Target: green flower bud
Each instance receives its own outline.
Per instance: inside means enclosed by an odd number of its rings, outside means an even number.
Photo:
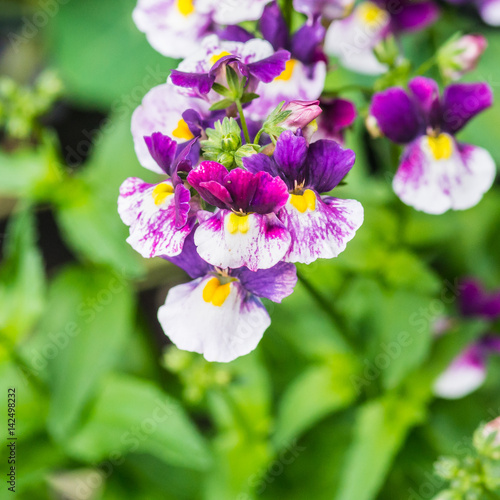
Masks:
[[[221,147],[223,151],[228,152],[233,152],[237,150],[241,145],[241,137],[234,133],[228,133],[230,134],[223,135],[221,141]]]
[[[257,154],[257,152],[253,146],[253,145],[248,144],[241,147],[236,151],[235,155],[235,159],[237,166],[242,167],[243,167],[243,158],[253,156],[251,155]]]

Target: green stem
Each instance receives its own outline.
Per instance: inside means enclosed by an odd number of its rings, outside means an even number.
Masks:
[[[262,134],[265,131],[262,129],[260,129],[255,137],[254,142],[254,144],[258,145]]]
[[[285,0],[284,3],[283,14],[284,18],[289,30],[289,32],[291,32],[292,26],[292,20],[293,4],[293,0]]]
[[[328,301],[318,292],[312,283],[303,276],[304,275],[297,270],[297,275],[298,279],[323,311],[327,314],[332,324],[342,337],[344,341],[351,350],[356,353],[358,349],[348,333],[348,329],[344,321],[335,312]]]
[[[235,103],[237,107],[240,118],[241,125],[244,133],[245,140],[247,144],[251,144],[251,142],[245,117],[243,111],[242,105],[240,99],[236,99]]]
[[[437,57],[433,56],[418,67],[416,71],[416,75],[422,75],[432,68],[436,62],[436,58]]]

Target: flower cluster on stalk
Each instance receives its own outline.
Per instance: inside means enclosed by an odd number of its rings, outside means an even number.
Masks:
[[[355,153],[344,146],[344,130],[353,124],[358,114],[353,102],[324,92],[331,54],[349,69],[375,74],[396,70],[399,78],[407,69],[394,39],[402,33],[424,28],[436,20],[439,11],[432,0],[404,1],[397,10],[383,0],[365,1],[354,7],[351,0],[293,0],[294,12],[283,12],[276,1],[139,0],[132,17],[156,50],[169,57],[184,58],[165,83],[152,89],[132,116],[132,136],[140,165],[163,176],[154,185],[132,177],[122,183],[118,203],[119,216],[130,229],[129,244],[145,258],[161,257],[183,268],[194,281],[172,288],[157,316],[166,334],[181,349],[200,352],[210,361],[230,361],[253,350],[271,321],[261,299],[279,302],[292,293],[297,277],[295,264],[338,257],[363,223],[363,207],[359,201],[336,197],[337,189],[355,164]],[[367,121],[377,133],[406,146],[393,188],[403,202],[430,213],[467,208],[477,203],[493,181],[495,165],[486,150],[457,142],[453,137],[471,117],[491,105],[491,91],[486,84],[451,84],[440,98],[437,83],[421,76],[410,80],[406,88],[385,84],[373,97]],[[452,39],[436,59],[444,76],[453,81],[474,67],[484,48],[479,38]],[[290,23],[291,13],[301,22]],[[360,44],[357,33],[367,35]]]

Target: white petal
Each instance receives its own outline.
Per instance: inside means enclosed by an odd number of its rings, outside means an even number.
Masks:
[[[477,389],[483,384],[486,377],[486,370],[484,366],[479,366],[474,364],[460,363],[453,363],[446,371],[442,373],[435,383],[434,388],[435,394],[446,399],[459,399],[471,393]]]
[[[227,25],[236,24],[246,21],[252,21],[260,18],[267,3],[269,3],[269,0],[198,0],[197,6],[202,10],[207,11],[214,10],[213,17],[216,23]]]
[[[483,195],[491,186],[495,178],[496,170],[494,160],[486,150],[478,147],[467,145],[457,145],[454,140],[449,136],[453,144],[453,154],[447,159],[435,159],[427,144],[427,136],[423,136],[407,147],[400,166],[393,181],[393,189],[403,202],[419,210],[432,214],[440,214],[450,209],[461,210],[469,208],[477,204],[481,199]]]
[[[275,265],[282,259],[289,247],[291,240],[289,233],[274,214],[265,215],[253,214],[248,215],[248,230],[244,233],[237,231],[233,234],[228,230],[229,218],[232,214],[229,210],[222,210],[198,226],[194,239],[197,246],[199,255],[207,262],[215,266],[223,268],[237,268],[245,266],[254,271],[261,269],[267,269]]]
[[[209,276],[204,278],[200,278],[190,283],[177,286],[169,291],[165,304],[159,309],[158,318],[166,334],[178,348],[202,354],[208,361],[227,362],[231,361],[254,350],[271,321],[267,312],[259,299],[247,294],[238,282],[231,283],[231,292],[221,306],[215,306],[209,302],[205,302],[203,298],[203,291],[206,284],[213,277]]]
[[[127,241],[136,251],[146,258],[158,256],[175,256],[181,252],[185,239],[192,230],[193,222],[192,220],[181,229],[177,229],[175,225],[175,216],[174,195],[169,196],[162,205],[156,206],[152,195],[155,185],[148,184],[137,178],[129,178],[122,184],[118,201],[118,211],[122,221],[130,227],[130,235]]]
[[[198,48],[202,37],[206,34],[211,22],[210,16],[195,9],[190,15],[182,15],[178,8],[176,0],[140,0],[133,12],[133,18],[139,30],[145,33],[150,45],[163,55],[175,58],[187,57]]]
[[[328,197],[324,197],[324,201],[318,196],[315,211],[308,210],[302,213],[297,210],[289,201],[279,213],[279,217],[288,229],[292,237],[292,242],[284,260],[288,262],[298,262],[308,264],[319,258],[335,258],[345,249],[347,244],[354,236],[357,230],[362,224],[364,215],[362,205],[354,200],[345,200]]]
[[[488,24],[494,26],[500,26],[500,1],[496,0],[490,0],[483,2],[480,6],[480,13],[483,20]]]
[[[193,109],[203,116],[209,115],[208,104],[199,99],[187,97],[178,92],[178,88],[170,84],[163,84],[152,88],[144,98],[141,105],[135,110],[132,119],[131,127],[136,154],[142,166],[157,173],[164,173],[151,156],[144,140],[144,136],[149,136],[155,132],[159,132],[170,137],[179,143],[185,142],[185,139],[174,136],[173,132],[177,129],[182,118],[182,113],[188,109]]]

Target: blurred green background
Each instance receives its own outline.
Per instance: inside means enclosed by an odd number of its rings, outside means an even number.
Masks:
[[[390,181],[397,164],[397,149],[369,138],[360,119],[347,137],[347,145],[357,152],[357,164],[336,196],[357,198],[365,206],[365,223],[339,259],[298,267],[305,279],[281,305],[267,303],[273,322],[256,351],[229,364],[206,363],[199,355],[181,352],[168,345],[155,316],[170,287],[188,280],[182,271],[158,259],[144,261],[125,242],[128,231],[116,213],[119,184],[129,175],[154,180],[136,161],[130,130],[130,115],[150,88],[164,82],[177,61],[163,58],[152,49],[131,21],[134,0],[45,0],[20,2],[0,0],[0,123],[4,124],[0,137],[0,370],[2,410],[0,434],[7,439],[7,388],[16,388],[17,484],[15,497],[25,500],[65,499],[72,500],[240,500],[263,499],[372,500],[432,498],[444,485],[432,473],[434,461],[442,454],[465,454],[474,428],[500,414],[500,360],[491,358],[485,387],[458,401],[435,400],[431,389],[433,379],[466,344],[486,330],[480,321],[458,321],[452,334],[434,342],[431,329],[436,318],[456,314],[457,279],[474,275],[490,287],[500,287],[500,188],[498,184],[471,210],[436,216],[419,213],[403,205],[392,192]],[[481,32],[488,38],[489,48],[470,80],[487,80],[497,94],[500,83],[500,32],[482,25],[474,13],[445,7],[440,22],[427,31],[407,37],[403,42],[409,58],[418,65],[455,31]],[[500,162],[499,104],[473,121],[460,138],[487,148]],[[329,89],[358,82],[372,86],[373,81],[338,69],[328,78]],[[3,445],[0,472],[7,473],[7,448]],[[347,96],[366,109],[364,98],[355,92]],[[2,481],[0,499],[13,497]]]

